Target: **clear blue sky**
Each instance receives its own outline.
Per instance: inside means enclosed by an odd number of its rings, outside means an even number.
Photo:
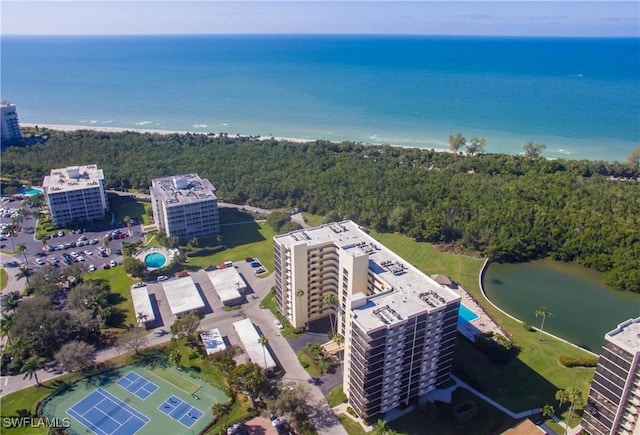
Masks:
[[[235,34],[315,33],[483,35],[535,36],[640,36],[640,1],[628,1],[417,1],[206,1],[51,1],[1,0],[1,34],[54,35],[93,34]]]

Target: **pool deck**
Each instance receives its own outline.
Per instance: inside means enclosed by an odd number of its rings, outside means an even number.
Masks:
[[[466,322],[462,325],[458,326],[458,331],[473,342],[477,334],[491,332],[502,335],[508,338],[507,334],[501,329],[473,299],[463,287],[458,284],[457,288],[453,289],[462,297],[461,303],[466,306],[469,310],[473,311],[479,317],[470,322]]]

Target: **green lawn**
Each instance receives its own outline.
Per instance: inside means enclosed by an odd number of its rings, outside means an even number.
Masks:
[[[282,324],[284,328],[281,332],[282,336],[286,338],[292,338],[305,334],[303,333],[297,333],[288,320],[288,319],[280,314],[276,306],[275,300],[275,296],[273,292],[269,292],[261,302],[261,307],[270,310],[273,314]]]
[[[144,217],[147,213],[145,206],[151,207],[151,204],[129,196],[122,196],[114,194],[108,194],[108,198],[110,209],[115,215],[115,222],[123,222],[125,217],[136,218],[140,219],[144,222]]]
[[[137,322],[130,294],[130,287],[135,281],[128,277],[122,266],[117,267],[105,270],[98,270],[94,272],[90,272],[85,275],[85,279],[96,280],[105,280],[109,282],[111,287],[111,291],[114,295],[115,308],[124,314],[119,325],[121,327],[136,326]]]
[[[297,353],[297,358],[301,365],[310,375],[314,377],[318,377],[323,375],[318,368],[316,364],[314,364],[312,360],[307,353],[303,349]]]
[[[344,428],[349,435],[364,435],[368,434],[364,430],[360,424],[352,420],[348,415],[344,414],[339,414],[337,417]]]
[[[6,287],[8,283],[8,274],[5,269],[1,268],[0,269],[0,291],[4,290]]]
[[[225,261],[240,261],[247,257],[257,257],[268,271],[272,271],[274,267],[273,248],[273,237],[275,234],[272,228],[264,223],[252,222],[244,224],[226,226],[222,228],[222,244],[226,246],[225,250],[211,254],[206,246],[201,246],[198,253],[189,255],[189,264],[200,268],[206,266],[219,264]]]
[[[557,390],[575,386],[581,389],[586,400],[589,385],[594,373],[594,369],[576,368],[570,369],[561,366],[557,361],[559,355],[564,354],[579,357],[590,356],[586,352],[557,340],[546,337],[540,342],[536,333],[527,331],[517,322],[495,309],[482,295],[478,282],[478,277],[484,260],[463,256],[446,254],[436,251],[431,244],[416,242],[408,237],[396,234],[383,234],[372,232],[372,236],[427,274],[445,274],[463,285],[488,314],[501,325],[513,341],[518,350],[518,356],[506,365],[496,364],[491,362],[466,341],[459,338],[454,361],[454,373],[506,407],[515,412],[541,406],[547,403],[559,408],[554,396]],[[569,406],[565,405],[562,410],[565,417]]]
[[[311,213],[304,212],[302,213],[305,223],[306,223],[311,227],[316,227],[322,225],[323,220],[325,216],[311,214]]]
[[[339,385],[329,392],[326,397],[330,407],[334,407],[342,403],[347,403],[347,398],[343,390],[342,385]]]

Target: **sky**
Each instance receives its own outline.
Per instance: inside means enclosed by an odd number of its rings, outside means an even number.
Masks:
[[[614,1],[554,1],[544,0],[522,1],[410,1],[393,0],[319,1],[308,0],[286,1],[211,1],[146,0],[134,1],[55,1],[1,0],[0,5],[1,35],[111,35],[134,34],[402,34],[447,35],[544,36],[593,36],[597,37],[640,36],[640,2],[636,0]]]

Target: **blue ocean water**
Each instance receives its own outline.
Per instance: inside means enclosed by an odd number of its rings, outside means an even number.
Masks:
[[[624,160],[631,149],[640,145],[640,38],[618,39],[370,36],[217,36],[1,37],[2,97],[15,103],[22,123],[58,124],[157,129],[354,141],[446,149],[448,134],[459,133],[487,138],[487,152],[520,153],[526,140],[548,144],[544,156],[614,160]]]

